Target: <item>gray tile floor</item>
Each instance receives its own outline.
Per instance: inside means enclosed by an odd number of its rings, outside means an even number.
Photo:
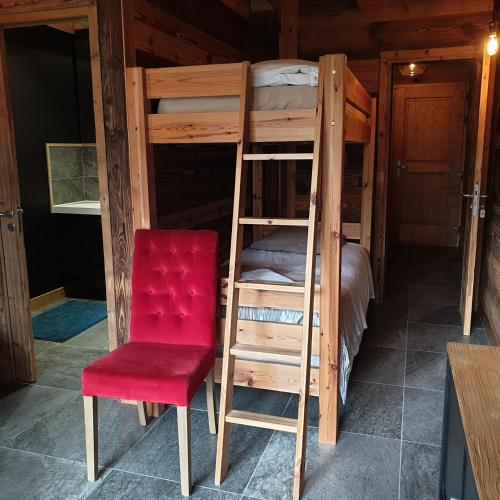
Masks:
[[[456,325],[460,266],[454,252],[431,249],[406,249],[394,257],[390,270],[387,300],[383,305],[373,305],[370,310],[369,323],[350,380],[347,404],[342,418],[340,438],[336,448],[317,444],[318,406],[316,397],[311,400],[305,492],[304,499],[437,499],[447,341],[487,343],[484,330],[476,326],[470,339],[464,339]],[[101,478],[94,484],[86,482],[83,419],[79,380],[81,368],[106,350],[107,326],[104,321],[63,344],[37,342],[38,383],[0,389],[0,498],[66,499],[73,498],[125,499],[150,498],[180,498],[176,414],[171,408],[144,429],[139,426],[135,407],[108,400],[100,400],[100,451]],[[293,435],[234,426],[232,439],[231,467],[222,488],[215,487],[213,481],[216,438],[209,434],[204,394],[200,391],[192,402],[193,499],[291,499],[294,446]],[[298,399],[285,394],[240,388],[236,392],[236,407],[266,413],[295,416]]]

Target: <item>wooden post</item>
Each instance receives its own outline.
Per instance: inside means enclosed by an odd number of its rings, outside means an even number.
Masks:
[[[377,110],[376,99],[373,97],[370,119],[371,129],[370,142],[364,145],[363,152],[362,196],[361,209],[361,228],[360,242],[370,255],[371,249],[371,235],[372,219],[373,197],[374,166],[375,148],[376,114]]]
[[[155,181],[152,146],[148,144],[147,135],[147,118],[150,111],[150,105],[145,93],[145,72],[143,68],[127,68],[125,73],[126,77],[126,91],[129,146],[131,187],[132,191],[133,221],[134,229],[156,227],[156,202]]]
[[[99,168],[99,182],[101,193],[101,201],[106,280],[106,290],[108,305],[109,336],[111,350],[129,340],[131,278],[131,267],[133,248],[132,198],[129,167],[125,89],[121,5],[120,0],[108,0],[89,7],[89,26],[92,62],[92,75],[94,95],[98,162],[107,165],[105,169]]]
[[[298,26],[299,4],[298,0],[279,0],[280,25],[279,48],[280,59],[294,59],[298,57]]]
[[[345,77],[346,57],[342,55],[323,56],[324,78],[323,148],[322,165],[322,209],[321,252],[320,339],[320,373],[319,388],[320,408],[319,441],[323,443],[336,443],[338,435],[338,380],[339,358],[341,271],[342,201],[344,143],[343,138],[345,108]]]

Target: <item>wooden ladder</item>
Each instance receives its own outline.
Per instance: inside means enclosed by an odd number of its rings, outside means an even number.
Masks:
[[[218,442],[217,449],[215,483],[220,486],[228,470],[231,423],[287,432],[297,433],[294,478],[293,499],[299,499],[302,490],[305,465],[312,328],[315,281],[316,242],[318,219],[317,202],[318,198],[323,98],[323,73],[320,68],[313,149],[313,153],[252,154],[246,153],[248,145],[248,101],[246,97],[248,83],[243,83],[240,105],[240,136],[242,140],[238,142],[236,166],[234,199],[225,327]],[[312,160],[309,217],[304,219],[290,218],[267,218],[245,217],[247,163],[254,160]],[[240,289],[259,291],[264,290],[303,294],[304,306],[302,346],[300,350],[273,348],[237,343],[237,332],[239,293]],[[262,225],[307,227],[307,243],[305,277],[304,284],[286,284],[261,281],[240,280],[241,257],[245,225]],[[297,419],[255,413],[233,409],[234,370],[236,358],[240,357],[258,362],[273,361],[286,364],[300,365],[300,377],[296,392],[299,396]]]

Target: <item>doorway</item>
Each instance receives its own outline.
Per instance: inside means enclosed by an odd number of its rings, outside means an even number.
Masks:
[[[470,334],[474,289],[478,285],[480,255],[474,250],[482,237],[480,220],[486,187],[487,160],[494,81],[494,58],[490,57],[482,47],[466,46],[450,48],[385,52],[381,56],[377,191],[375,205],[376,227],[373,254],[374,278],[378,301],[383,299],[389,268],[402,246],[424,248],[451,249],[453,260],[461,261],[462,291],[458,312],[465,336]]]
[[[79,365],[79,359],[89,357],[97,347],[101,349],[109,347],[108,336],[105,279],[98,170],[88,27],[84,20],[77,22],[14,28],[5,31],[6,63],[14,130],[22,215],[21,225],[24,238],[38,383],[66,388],[69,381],[67,365]]]
[[[79,160],[83,163],[84,147],[90,155],[93,173],[89,182],[94,184],[94,204],[101,205],[102,229],[97,215],[93,222],[94,234],[100,241],[96,252],[100,270],[100,293],[94,296],[113,321],[115,308],[114,294],[115,276],[109,263],[118,251],[111,245],[112,231],[110,222],[108,173],[104,115],[113,112],[120,99],[114,95],[103,105],[106,92],[101,81],[101,46],[98,34],[97,8],[91,1],[88,5],[44,12],[35,8],[7,14],[4,8],[0,8],[0,127],[2,131],[0,143],[0,159],[2,166],[0,173],[0,383],[34,382],[37,378],[31,308],[48,306],[53,301],[67,302],[60,290],[68,287],[72,300],[79,303],[86,300],[88,289],[81,295],[75,294],[75,281],[64,278],[62,286],[54,288],[54,283],[49,283],[62,269],[74,271],[82,262],[83,241],[74,243],[73,251],[61,251],[56,259],[44,258],[35,261],[51,245],[62,245],[63,225],[74,240],[85,232],[83,219],[65,225],[60,218],[53,233],[45,231],[42,236],[34,239],[38,247],[26,247],[25,222],[35,232],[41,224],[40,219],[34,222],[30,218],[35,212],[23,214],[22,200],[34,204],[36,200],[26,197],[26,177],[18,166],[11,96],[19,90],[36,92],[41,85],[37,78],[20,78],[22,89],[12,89],[6,47],[16,35],[13,30],[38,30],[55,37],[68,36],[74,39],[77,31],[88,29],[88,33],[81,40],[87,48],[85,66],[86,83],[74,84],[77,65],[72,63],[69,73],[59,81],[56,75],[45,74],[44,78],[55,95],[52,108],[45,109],[45,115],[53,117],[52,125],[62,118],[66,107],[70,109],[75,107],[62,98],[71,87],[92,89],[87,103],[78,114],[77,137],[66,136],[73,127],[59,123],[59,133],[43,140],[42,154],[38,143],[34,162],[44,164],[44,181],[34,196],[49,191],[51,202],[46,202],[46,213],[61,217],[71,215],[56,213],[57,205],[68,205],[63,195],[54,193],[54,183],[48,182],[50,161],[49,148],[55,145],[73,149],[70,169],[75,167]],[[35,119],[36,113],[26,108],[19,117],[17,131],[45,129],[48,125]],[[38,52],[33,61],[58,62],[69,60],[56,51],[44,59],[41,45],[19,50],[21,58],[31,51]],[[85,122],[95,124],[95,131],[90,139],[84,137]],[[26,253],[31,253],[32,266],[28,274]],[[115,53],[106,47],[103,53],[105,59]],[[50,291],[39,295],[41,282]],[[84,324],[80,331],[73,331],[75,337],[86,329]],[[36,69],[29,65],[24,68],[29,72]],[[107,264],[103,273],[103,252]],[[117,337],[112,326],[110,338]],[[76,42],[70,52],[78,52]],[[128,232],[123,239],[125,244],[129,241]],[[123,146],[120,141],[115,145],[117,150]],[[79,176],[70,174],[61,176],[68,178]],[[36,298],[35,304],[30,303],[30,298]],[[69,321],[73,330],[76,322]],[[33,165],[27,161],[27,170]],[[109,71],[108,78],[116,72]],[[60,180],[56,175],[51,181]],[[79,319],[86,315],[78,313]],[[63,372],[60,379],[67,378]],[[115,32],[121,36],[121,29]],[[85,365],[89,360],[82,359]],[[70,267],[65,265],[69,259]]]

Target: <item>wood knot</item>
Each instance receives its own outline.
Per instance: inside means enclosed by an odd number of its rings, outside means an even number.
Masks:
[[[340,239],[340,233],[337,231],[333,231],[332,234],[332,238],[335,239]]]

